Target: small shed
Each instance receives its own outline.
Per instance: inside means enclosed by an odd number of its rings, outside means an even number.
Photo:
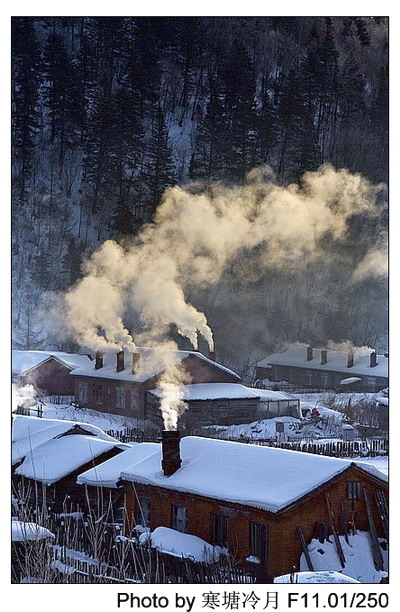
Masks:
[[[217,425],[237,425],[280,416],[293,416],[301,419],[299,400],[283,392],[279,392],[247,387],[238,383],[201,383],[182,386],[181,399],[187,404],[188,408],[180,418],[179,427],[192,431],[199,427]],[[161,420],[161,415],[159,407],[162,394],[161,389],[151,389],[147,394],[147,406],[148,414],[152,413],[152,418]]]

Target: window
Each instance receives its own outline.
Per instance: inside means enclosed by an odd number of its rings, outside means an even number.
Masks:
[[[125,389],[122,387],[116,387],[116,407],[120,409],[125,409]]]
[[[250,522],[250,556],[257,558],[261,562],[265,562],[267,553],[267,526],[262,524]]]
[[[83,403],[87,402],[88,388],[87,383],[83,382],[79,382],[81,383],[78,383],[78,401]]]
[[[102,385],[98,384],[93,384],[93,399],[96,404],[101,404],[102,402],[102,397],[103,389]]]
[[[321,385],[322,387],[327,388],[329,384],[329,378],[327,373],[321,373]]]
[[[367,385],[370,390],[374,391],[376,386],[376,379],[373,377],[368,377],[367,380]]]
[[[124,518],[125,508],[122,504],[122,506],[118,506],[114,511],[114,521],[117,523],[122,523],[124,522]]]
[[[172,528],[185,534],[187,530],[187,508],[182,505],[178,505],[172,504]]]
[[[227,543],[227,533],[228,519],[226,516],[218,514],[211,514],[211,540],[212,544],[217,545],[225,546]]]
[[[361,495],[361,483],[357,481],[350,481],[346,483],[346,495],[347,499],[355,500],[359,500]]]
[[[312,371],[306,371],[305,376],[305,384],[308,385],[312,385]]]
[[[136,522],[144,527],[151,527],[151,503],[149,498],[143,497],[139,497],[138,500],[137,505]]]
[[[130,392],[130,409],[135,412],[139,412],[140,402],[140,397],[139,390],[137,389],[131,389]]]

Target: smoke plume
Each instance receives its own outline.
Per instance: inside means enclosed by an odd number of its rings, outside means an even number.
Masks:
[[[249,173],[244,184],[237,186],[192,184],[185,188],[176,186],[166,191],[154,218],[129,245],[122,246],[111,240],[104,243],[84,265],[82,279],[65,294],[64,322],[78,343],[93,350],[135,350],[135,341],[123,321],[127,312],[135,312],[140,321],[142,345],[148,340],[162,343],[173,328],[197,349],[200,335],[213,350],[213,334],[205,315],[187,300],[188,293],[194,287],[205,291],[218,283],[229,266],[235,263],[249,275],[270,269],[291,269],[305,261],[318,261],[327,236],[334,248],[339,249],[354,216],[374,217],[380,213],[376,198],[384,187],[373,185],[361,176],[326,165],[315,171],[304,174],[300,185],[281,186],[276,183],[269,168],[255,169]],[[165,405],[174,406],[174,415],[182,409],[180,394],[170,397],[177,379],[173,374],[170,381],[164,381]],[[371,272],[372,253],[354,274],[360,276]]]
[[[376,197],[383,187],[371,184],[358,174],[323,166],[316,172],[308,172],[303,176],[301,185],[278,186],[271,178],[271,173],[264,168],[251,171],[244,186],[228,186],[217,183],[204,187],[194,185],[186,189],[176,186],[166,191],[152,223],[146,225],[138,237],[126,248],[113,241],[106,241],[84,265],[84,278],[65,295],[67,321],[78,343],[93,349],[125,347],[134,350],[135,343],[123,322],[124,313],[130,308],[139,313],[142,324],[149,334],[168,329],[171,324],[197,348],[199,333],[213,349],[213,337],[205,315],[185,300],[185,291],[189,286],[208,287],[216,284],[229,264],[240,256],[248,258],[248,269],[255,262],[267,268],[289,267],[304,258],[315,259],[321,254],[320,240],[328,234],[339,244],[346,234],[349,220],[356,214],[377,215]]]
[[[191,381],[184,369],[178,365],[179,364],[170,366],[159,378],[157,385],[161,392],[161,400],[160,407],[163,418],[164,426],[165,430],[176,430],[179,418],[187,408],[187,404],[183,400],[183,389],[184,385]]]
[[[12,384],[12,411],[14,412],[18,407],[27,408],[33,405],[35,401],[35,397],[37,394],[35,387],[31,384],[27,384],[23,386],[20,386],[16,384]]]
[[[387,245],[381,247],[377,247],[370,249],[355,270],[353,274],[353,279],[355,282],[359,282],[369,277],[375,278],[380,277],[386,277],[388,273],[388,259],[389,257]]]

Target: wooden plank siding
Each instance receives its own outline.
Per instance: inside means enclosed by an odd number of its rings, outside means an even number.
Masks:
[[[350,389],[346,386],[340,386],[340,381],[347,377],[354,376],[361,379],[360,382],[351,384],[351,391],[357,391],[374,392],[387,387],[389,383],[388,378],[374,375],[373,370],[369,375],[352,374],[352,370],[350,367],[348,372],[316,369],[311,366],[298,366],[278,364],[271,364],[269,368],[263,367],[256,367],[256,379],[261,380],[267,379],[273,382],[279,382],[284,380],[292,385],[303,388],[317,388],[331,390],[336,390],[349,391]],[[371,384],[370,380],[375,380],[374,384]]]
[[[375,490],[387,491],[387,484],[360,470],[355,466],[350,466],[347,470],[277,514],[238,503],[222,501],[193,494],[171,490],[164,488],[128,482],[124,483],[126,495],[125,522],[126,535],[130,535],[131,529],[135,526],[138,509],[138,498],[147,497],[151,503],[151,529],[161,526],[172,527],[172,504],[184,505],[187,509],[187,532],[212,543],[211,514],[222,514],[228,517],[228,548],[240,565],[248,566],[246,559],[251,555],[250,540],[250,523],[257,523],[266,526],[268,535],[266,560],[261,569],[266,582],[275,576],[291,572],[298,565],[302,550],[296,529],[300,527],[308,544],[314,536],[317,524],[330,522],[325,501],[325,493],[329,494],[333,511],[339,524],[341,505],[345,504],[347,514],[354,518],[358,530],[369,531],[368,517],[363,496],[356,500],[347,500],[346,491],[347,482],[355,480],[360,483],[360,489],[367,488],[373,500]],[[378,508],[375,503],[372,508],[373,517],[380,537],[385,537]]]
[[[74,375],[75,383],[75,400],[78,405],[94,409],[99,411],[143,420],[148,419],[152,420],[158,425],[162,425],[161,414],[152,405],[147,409],[148,397],[147,391],[156,388],[159,375],[150,378],[143,382],[116,380],[99,377],[98,372],[96,377]],[[222,368],[191,355],[185,358],[182,362],[191,379],[191,383],[209,383],[220,382],[237,383],[241,380]],[[118,388],[123,389],[126,397],[125,408],[118,404]],[[133,407],[130,397],[130,391],[138,391],[139,400],[137,408]],[[81,391],[82,385],[86,385],[86,397],[84,400]]]

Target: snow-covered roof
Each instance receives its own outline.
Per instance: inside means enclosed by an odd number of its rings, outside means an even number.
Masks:
[[[119,456],[104,463],[101,467],[87,471],[78,477],[78,482],[101,486],[114,486],[119,479],[166,488],[251,506],[274,512],[280,511],[297,500],[342,472],[355,463],[348,460],[328,457],[299,452],[220,440],[187,436],[181,439],[181,449],[182,467],[167,478],[161,468],[161,444],[147,444],[145,449],[139,444],[124,452]],[[386,481],[386,476],[372,466],[367,466],[364,462],[359,468],[372,474],[377,478]]]
[[[121,472],[128,467],[133,469],[135,465],[140,463],[155,454],[159,457],[160,449],[160,443],[144,443],[133,443],[130,448],[116,456],[88,470],[77,477],[78,484],[86,484],[94,486],[102,486],[110,488],[115,488],[120,478]]]
[[[87,355],[78,354],[55,351],[23,350],[12,350],[12,375],[21,375],[26,373],[40,364],[53,358],[70,369],[74,369],[83,366],[91,362]]]
[[[197,383],[184,386],[182,392],[183,394],[182,399],[185,401],[208,400],[227,399],[248,399],[265,401],[270,400],[290,399],[286,393],[247,387],[237,383]],[[159,397],[163,396],[161,389],[153,389],[149,392]]]
[[[127,446],[115,441],[103,440],[97,437],[90,435],[76,434],[53,439],[46,442],[34,449],[31,453],[27,454],[22,464],[16,468],[15,473],[19,475],[51,485],[84,465],[116,447],[127,448]]]
[[[27,541],[28,540],[32,541],[49,538],[55,538],[54,534],[47,529],[32,522],[12,521],[12,541],[15,542]]]
[[[236,379],[241,380],[235,372],[195,351],[171,350],[142,347],[138,347],[137,350],[140,355],[140,368],[138,373],[132,375],[132,353],[125,351],[125,368],[120,372],[116,371],[116,353],[108,353],[103,355],[103,367],[95,370],[95,361],[90,361],[83,366],[76,369],[70,374],[74,376],[93,377],[104,379],[137,382],[143,382],[163,372],[166,368],[167,364],[180,362],[191,356],[196,358],[230,375]]]
[[[267,367],[271,365],[284,365],[288,366],[339,372],[360,375],[388,378],[388,358],[381,354],[377,354],[377,365],[374,367],[370,367],[370,353],[363,350],[353,349],[354,358],[352,367],[348,369],[348,352],[337,350],[327,350],[327,364],[321,364],[321,349],[313,349],[313,358],[307,362],[307,355],[305,347],[293,347],[282,353],[275,353],[270,355],[258,362],[258,367]]]
[[[115,439],[107,434],[98,427],[90,424],[81,422],[17,415],[13,417],[12,432],[12,463],[14,464],[20,461],[29,453],[44,443],[52,439],[57,438],[77,427],[94,436],[104,440],[115,442]]]

